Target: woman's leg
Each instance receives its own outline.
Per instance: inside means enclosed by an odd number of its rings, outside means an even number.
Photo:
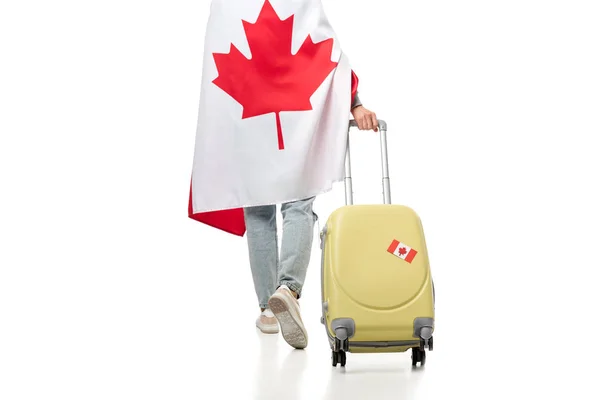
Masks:
[[[311,255],[314,224],[318,218],[312,209],[314,198],[304,199],[304,200],[287,203],[282,205],[283,223],[283,232],[281,254],[281,263],[277,280],[279,287],[269,301],[269,305],[279,322],[282,334],[287,343],[295,348],[301,349],[306,347],[308,342],[308,336],[301,317],[299,304],[297,299],[300,297]]]
[[[276,205],[265,206],[249,207],[244,209],[250,265],[259,306],[262,310],[268,308],[268,300],[274,293],[277,287],[278,253],[278,248],[276,218]]]
[[[317,217],[313,210],[313,204],[316,197],[312,197],[307,199],[283,204],[281,208],[283,219],[283,228],[281,252],[280,267],[278,277],[278,286],[284,285],[291,289],[299,299],[302,290],[311,256],[312,246],[314,234],[314,228]]]

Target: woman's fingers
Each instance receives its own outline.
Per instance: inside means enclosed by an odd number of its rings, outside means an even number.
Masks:
[[[367,113],[365,113],[360,120],[359,124],[359,128],[362,130],[372,130],[377,131],[378,129],[378,123],[377,118],[375,113],[371,112]]]
[[[377,118],[375,113],[371,113],[372,122],[373,130],[376,132],[378,129],[378,123]]]
[[[365,114],[364,117],[364,122],[365,130],[369,130],[372,129],[372,121],[369,115],[370,114]]]
[[[367,110],[361,110],[354,114],[359,130],[372,130],[376,132],[378,131],[378,122],[377,117],[375,113]]]

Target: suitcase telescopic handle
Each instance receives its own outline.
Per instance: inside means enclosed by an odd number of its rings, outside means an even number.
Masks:
[[[383,199],[384,204],[391,204],[391,198],[388,161],[387,140],[387,123],[383,120],[378,120],[378,130],[380,134],[381,163],[382,173]],[[345,163],[345,189],[346,205],[353,205],[353,195],[351,171],[350,148],[350,141],[348,136]],[[356,120],[350,120],[349,127],[349,132],[351,127],[358,127]]]

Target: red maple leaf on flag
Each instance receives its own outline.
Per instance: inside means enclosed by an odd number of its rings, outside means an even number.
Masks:
[[[293,55],[291,49],[294,14],[283,21],[278,16],[269,1],[266,0],[256,22],[252,23],[242,20],[252,57],[248,60],[232,43],[228,54],[213,53],[219,76],[212,82],[227,93],[243,106],[243,119],[275,112],[279,149],[284,149],[284,143],[279,112],[284,111],[302,111],[311,110],[310,98],[336,66],[337,62],[330,61],[334,42],[332,38],[316,43],[308,35],[297,54]]]
[[[399,249],[399,254],[401,255],[405,255],[407,252],[406,248],[403,247]]]

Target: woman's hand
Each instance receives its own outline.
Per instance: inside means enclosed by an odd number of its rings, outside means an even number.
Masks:
[[[378,122],[375,113],[365,108],[365,107],[361,105],[352,109],[351,112],[354,118],[357,123],[360,130],[371,130],[377,132],[378,128]]]

